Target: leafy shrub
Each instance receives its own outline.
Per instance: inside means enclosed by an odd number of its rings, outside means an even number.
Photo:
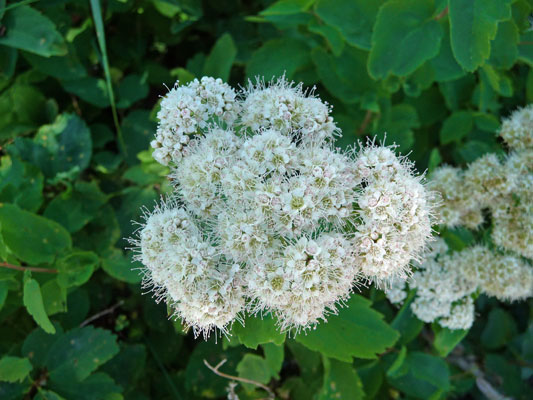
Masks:
[[[379,288],[360,288],[333,317],[307,333],[294,336],[279,332],[272,316],[246,317],[245,327],[234,323],[229,336],[196,341],[178,322],[168,319],[166,307],[142,293],[139,274],[129,252],[124,251],[142,211],[171,190],[167,167],[153,160],[150,145],[156,131],[160,97],[178,79],[184,84],[208,74],[238,86],[249,78],[282,76],[311,87],[333,106],[333,116],[344,135],[336,144],[345,148],[372,134],[398,144],[400,151],[414,161],[418,170],[432,173],[445,163],[463,170],[487,153],[503,158],[509,149],[499,136],[502,118],[533,100],[533,34],[529,24],[533,3],[528,0],[323,0],[240,1],[142,0],[8,2],[0,0],[0,350],[0,398],[75,399],[221,398],[238,395],[241,399],[264,398],[270,390],[280,399],[445,398],[531,398],[532,334],[530,300],[511,304],[480,293],[475,301],[476,319],[470,330],[451,330],[436,322],[426,325],[412,313],[415,292],[410,290],[399,309],[390,303]],[[493,216],[484,207],[479,225],[437,227],[450,249],[457,252],[479,245],[493,247],[498,235],[491,223]],[[219,371],[256,382],[233,385]]]

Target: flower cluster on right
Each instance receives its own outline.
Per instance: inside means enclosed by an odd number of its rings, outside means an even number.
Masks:
[[[410,308],[418,318],[426,322],[438,322],[441,326],[453,329],[469,329],[474,321],[474,298],[481,293],[508,301],[524,299],[533,295],[533,217],[533,105],[516,111],[507,119],[503,120],[500,135],[510,151],[506,155],[487,154],[472,162],[466,170],[449,166],[442,166],[431,174],[428,186],[442,195],[439,211],[442,224],[448,228],[464,227],[474,231],[490,223],[490,234],[483,238],[483,242],[452,253],[443,240],[439,239],[408,281],[392,279],[384,292],[392,303],[399,304],[407,299],[409,289],[417,289]]]

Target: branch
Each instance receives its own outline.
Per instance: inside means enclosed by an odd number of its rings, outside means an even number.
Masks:
[[[35,267],[24,267],[7,263],[8,262],[0,262],[0,267],[21,271],[25,271],[28,270],[32,272],[54,273],[58,273],[58,269],[54,269]]]
[[[95,314],[84,321],[80,324],[80,327],[82,327],[105,315],[109,314],[113,312],[119,307],[124,304],[124,300],[120,300],[119,302],[112,306]]]
[[[269,395],[269,399],[275,399],[275,395],[273,391],[267,386],[259,382],[245,378],[230,375],[219,371],[219,369],[228,359],[224,359],[214,367],[212,366],[204,359],[204,363],[211,371],[217,375],[222,377],[228,379],[254,385],[266,391]]]

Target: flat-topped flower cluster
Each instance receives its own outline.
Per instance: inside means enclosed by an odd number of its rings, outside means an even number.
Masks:
[[[330,115],[331,107],[313,94],[283,78],[266,85],[260,82],[238,92],[218,79],[205,77],[183,86],[176,84],[162,100],[156,137],[152,143],[154,159],[170,168],[175,194],[146,215],[134,243],[138,251],[137,258],[144,266],[144,286],[152,289],[158,299],[165,301],[186,324],[205,336],[214,328],[225,332],[227,326],[245,312],[275,314],[282,329],[307,329],[336,309],[336,303],[347,298],[357,283],[380,282],[391,277],[406,279],[411,259],[417,259],[431,236],[433,197],[406,158],[397,156],[392,148],[372,143],[345,151],[334,148],[334,139],[341,134]]]
[[[533,105],[513,112],[509,118],[503,120],[500,135],[510,151],[505,155],[487,154],[477,159],[464,170],[449,166],[440,167],[431,174],[428,186],[443,195],[439,210],[443,224],[450,228],[461,226],[475,230],[490,221],[490,235],[486,235],[485,244],[477,244],[457,252],[451,252],[441,240],[408,282],[394,279],[386,290],[387,297],[394,303],[401,303],[407,296],[408,287],[417,291],[411,309],[417,317],[426,322],[438,321],[440,325],[453,329],[469,329],[474,320],[473,298],[480,292],[503,300],[518,300],[533,296],[533,268],[530,263],[533,258]]]

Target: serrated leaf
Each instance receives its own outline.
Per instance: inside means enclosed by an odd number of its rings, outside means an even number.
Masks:
[[[28,6],[18,6],[8,11],[1,23],[5,28],[5,34],[0,37],[0,45],[4,45],[28,51],[45,57],[61,55],[66,55],[67,49],[64,40],[57,30],[53,22],[47,17],[43,15],[38,11]]]
[[[115,335],[106,330],[89,326],[75,329],[60,336],[49,349],[45,364],[50,374],[50,379],[57,384],[80,382],[86,379],[93,371],[116,355],[119,350]]]
[[[365,394],[363,390],[363,385],[355,369],[350,363],[346,363],[324,357],[323,359],[324,369],[324,380],[322,388],[317,397],[318,400],[331,400],[335,399],[358,400],[365,398]]]
[[[459,111],[450,115],[444,122],[440,131],[440,142],[443,144],[448,144],[453,142],[458,141],[465,137],[473,128],[473,117],[471,113],[467,111]]]
[[[204,75],[222,79],[223,81],[227,81],[229,79],[231,68],[237,54],[237,48],[230,34],[226,33],[219,38],[206,59],[204,66]]]
[[[9,356],[5,356],[0,359],[0,381],[7,382],[22,382],[29,374],[33,368],[31,362],[26,358],[17,357]]]
[[[339,30],[342,34],[344,38],[350,45],[358,47],[365,50],[370,50],[372,33],[376,16],[380,7],[385,1],[383,0],[368,1],[364,0],[319,0],[316,5],[315,12],[325,23]]]
[[[67,231],[60,225],[53,221],[26,211],[22,210],[15,205],[0,203],[0,222],[2,225],[2,233],[4,241],[14,255],[20,259],[30,264],[52,263],[56,257],[58,255],[71,247],[71,238]]]
[[[372,359],[393,345],[399,339],[399,334],[383,321],[383,315],[372,309],[370,301],[358,295],[353,294],[345,307],[337,314],[328,318],[328,322],[319,324],[316,329],[296,336],[296,340],[312,350],[318,351],[330,358],[335,358],[342,361],[351,362],[353,357]]]
[[[279,77],[285,74],[286,78],[290,80],[297,71],[304,68],[310,61],[310,52],[306,43],[300,40],[288,38],[282,39],[274,39],[266,42],[257,50],[253,54],[246,68],[246,74],[248,79],[254,79],[258,76],[263,77],[267,81],[274,77]]]
[[[498,22],[511,18],[511,0],[449,0],[449,11],[451,42],[452,49],[456,59],[465,70],[472,72],[482,65],[489,58],[491,50],[491,41],[495,38],[498,27]]]
[[[28,312],[39,326],[46,332],[51,334],[55,333],[55,328],[50,321],[46,313],[44,305],[40,286],[36,280],[30,278],[24,283],[23,294],[23,302]]]
[[[433,0],[426,1],[422,0],[409,1],[401,0],[391,0],[383,5],[378,12],[372,36],[372,46],[369,57],[368,66],[370,75],[375,78],[384,78],[391,74],[399,76],[407,76],[416,70],[426,61],[434,57],[438,54],[443,33],[440,24],[433,17],[435,6]]]
[[[261,318],[247,315],[244,322],[244,326],[238,323],[234,324],[232,332],[242,344],[249,348],[256,349],[258,345],[268,343],[282,344],[285,340],[285,333],[280,333],[275,321],[271,314],[267,314]]]

